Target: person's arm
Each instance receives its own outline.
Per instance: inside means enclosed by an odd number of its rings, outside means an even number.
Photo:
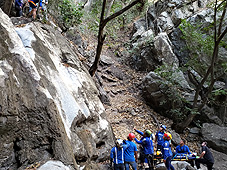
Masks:
[[[114,148],[111,149],[110,157],[111,161],[114,157]]]
[[[204,156],[206,152],[204,151],[203,151],[200,156],[199,158],[203,158],[203,156]]]
[[[141,144],[142,144],[142,141],[137,140],[137,138],[135,138],[136,143]]]
[[[188,146],[186,146],[187,150],[187,154],[191,154],[191,153]]]
[[[15,7],[16,5],[19,6],[19,4],[18,0],[15,0]]]
[[[176,148],[176,153],[179,153],[179,144]]]
[[[206,147],[204,145],[202,148],[202,152],[199,158],[203,158],[204,154],[205,156],[206,151]]]
[[[134,151],[135,159],[136,162],[138,162],[138,158],[137,151]]]
[[[40,7],[42,7],[42,0],[40,0],[39,8]]]
[[[135,131],[142,136],[144,133],[134,128]]]
[[[157,134],[156,132],[154,143],[158,142],[157,141]]]

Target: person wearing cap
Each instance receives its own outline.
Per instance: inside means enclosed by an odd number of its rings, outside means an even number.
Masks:
[[[202,145],[202,152],[198,160],[197,158],[195,161],[195,163],[198,170],[200,167],[200,163],[208,165],[207,166],[208,170],[212,170],[213,165],[214,163],[214,159],[212,154],[210,150],[207,146],[207,142],[203,142]]]
[[[172,135],[169,133],[165,133],[163,136],[164,141],[162,145],[162,149],[163,161],[164,162],[167,169],[168,170],[175,170],[174,168],[171,164],[172,155],[173,155],[171,150],[171,146],[169,141],[172,139]]]
[[[136,162],[138,161],[137,154],[137,147],[135,143],[132,141],[135,139],[135,135],[133,133],[129,133],[129,135],[128,135],[126,143],[130,145],[129,146],[125,151],[124,153],[125,165],[125,170],[129,170],[129,166],[130,164],[133,170],[137,170],[137,164]]]
[[[164,142],[163,135],[165,134],[166,126],[165,125],[161,125],[160,128],[160,130],[156,132],[155,138],[155,142],[154,140],[155,144],[157,141],[157,151],[161,151],[162,147],[162,145]]]
[[[134,130],[142,136],[139,142],[136,137],[135,139],[136,143],[140,144],[141,146],[142,144],[142,153],[140,154],[144,155],[144,158],[141,159],[141,163],[144,164],[144,163],[148,163],[149,169],[149,170],[153,170],[154,169],[153,162],[153,152],[154,154],[153,146],[152,135],[151,131],[146,129],[144,132],[142,132],[138,130],[134,129]],[[145,169],[147,169],[146,167]]]
[[[124,152],[129,146],[129,144],[128,144],[122,140],[121,139],[117,139],[116,142],[116,146],[111,149],[110,158],[110,165],[112,168],[112,161],[114,164],[114,170],[124,170]]]

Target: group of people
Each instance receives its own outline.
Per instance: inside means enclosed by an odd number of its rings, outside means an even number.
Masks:
[[[137,170],[137,163],[139,158],[141,166],[146,170],[154,170],[154,149],[152,133],[151,131],[147,129],[142,132],[136,129],[133,130],[137,133],[142,137],[138,140],[133,133],[129,133],[126,140],[117,139],[116,146],[111,149],[110,157],[111,163],[111,167],[114,162],[114,170],[129,170],[130,164],[133,170]],[[176,148],[176,152],[172,153],[171,148],[171,143],[172,135],[166,131],[166,126],[161,124],[159,131],[156,132],[154,142],[157,143],[157,151],[156,155],[160,155],[164,162],[167,170],[175,170],[171,163],[172,158],[178,154],[182,154],[191,155],[189,148],[185,143],[185,140],[181,140],[180,144]],[[198,170],[200,167],[200,163],[206,164],[208,169],[211,170],[213,166],[214,162],[213,156],[209,149],[206,145],[206,142],[202,142],[202,152],[199,158],[195,159],[195,163]],[[133,141],[140,145],[140,153],[138,159],[138,154],[137,145]],[[190,161],[191,165],[194,166],[193,161]]]
[[[23,0],[25,1],[21,0],[15,0],[15,5],[16,15],[17,17],[21,17],[23,14],[23,12],[22,12],[25,5],[26,4],[28,3],[29,5],[29,12],[28,16],[31,17],[31,15],[33,19],[36,19],[37,8],[39,5],[39,8],[43,10],[46,16],[46,9],[47,11],[46,5],[48,4],[48,0]]]

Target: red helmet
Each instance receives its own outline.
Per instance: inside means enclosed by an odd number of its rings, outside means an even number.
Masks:
[[[172,139],[172,135],[169,133],[165,133],[164,136],[167,140],[171,140]]]
[[[132,133],[129,133],[128,138],[129,140],[133,140],[135,137],[136,136]]]

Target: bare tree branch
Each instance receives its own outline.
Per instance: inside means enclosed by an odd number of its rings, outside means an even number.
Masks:
[[[220,22],[218,32],[218,37],[221,33],[222,25],[224,17],[225,17],[227,5],[227,3],[226,1],[223,12],[222,13],[222,17],[221,15]]]
[[[92,65],[89,70],[90,75],[93,76],[95,73],[98,67],[99,62],[101,54],[103,44],[105,39],[105,35],[103,35],[104,29],[104,28],[109,21],[115,18],[123,13],[128,10],[135,5],[140,2],[142,2],[142,0],[136,0],[134,1],[130,4],[121,10],[113,14],[105,19],[104,18],[105,9],[106,5],[106,0],[103,0],[102,10],[100,20],[99,29],[98,40],[98,44],[96,50],[96,54],[94,63]]]

